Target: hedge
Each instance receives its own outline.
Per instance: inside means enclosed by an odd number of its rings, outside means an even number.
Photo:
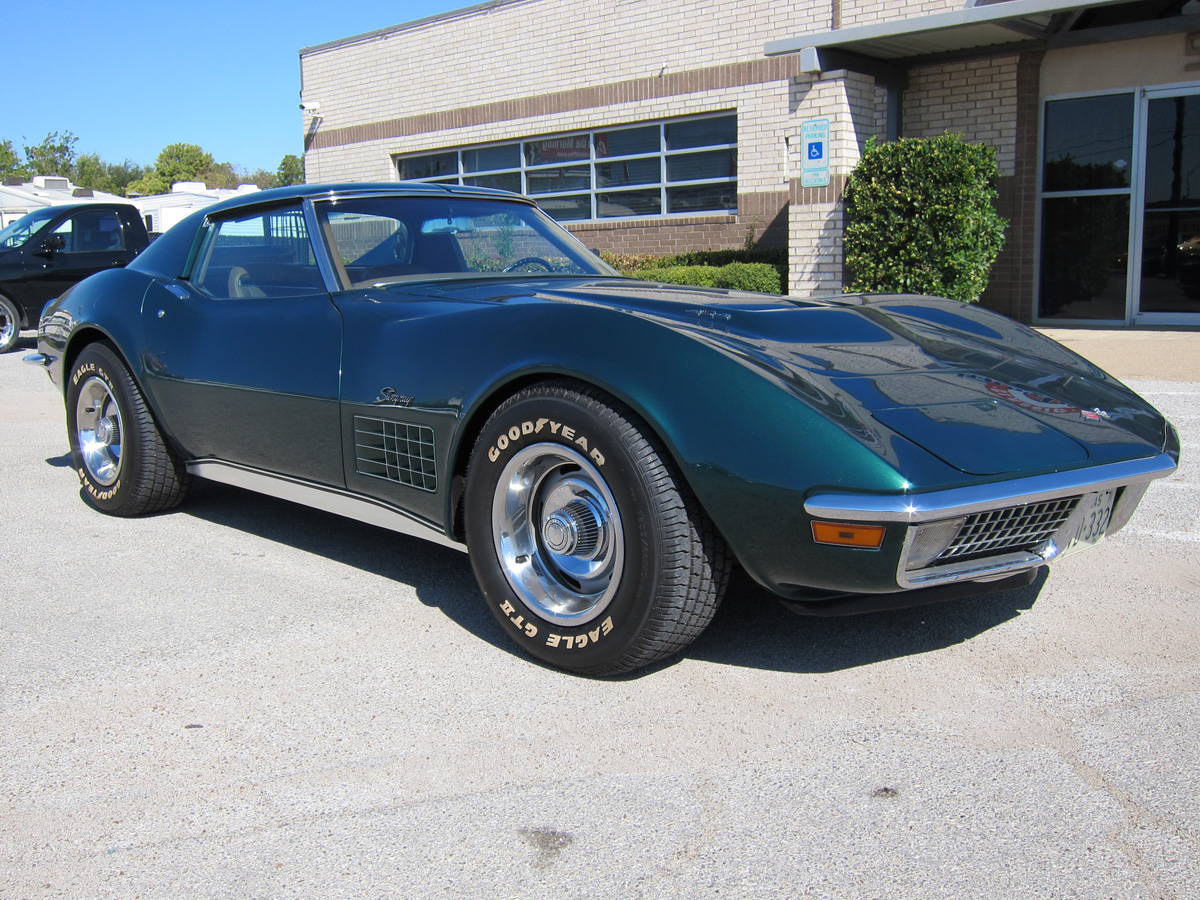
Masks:
[[[630,276],[638,279],[672,284],[722,288],[776,294],[782,294],[782,281],[777,267],[764,263],[747,263],[733,262],[723,266],[701,265],[676,265],[659,268],[645,268],[627,272]]]

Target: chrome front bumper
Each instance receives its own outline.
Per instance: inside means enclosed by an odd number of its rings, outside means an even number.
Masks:
[[[871,495],[823,493],[812,496],[805,504],[806,511],[815,518],[837,521],[907,524],[907,533],[897,569],[897,583],[903,590],[968,581],[990,581],[1036,567],[1097,542],[1078,540],[1091,507],[1084,499],[1108,491],[1117,492],[1103,536],[1115,533],[1128,522],[1151,481],[1172,474],[1177,466],[1176,456],[1165,452],[1154,457],[942,491],[908,495]],[[924,567],[908,569],[920,526],[966,518],[980,513],[1017,508],[1072,497],[1080,499],[1068,516],[1032,546],[936,565],[937,560]]]

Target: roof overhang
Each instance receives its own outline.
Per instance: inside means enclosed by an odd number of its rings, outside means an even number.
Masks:
[[[768,42],[764,48],[766,56],[801,52],[803,71],[816,72],[845,68],[870,74],[883,81],[895,80],[905,70],[915,66],[951,60],[1107,42],[1161,34],[1200,31],[1200,15],[1183,15],[1073,31],[1072,27],[1088,9],[1129,3],[1129,0],[1094,0],[1088,3],[1065,3],[1061,0],[1008,0],[932,15],[804,35]]]

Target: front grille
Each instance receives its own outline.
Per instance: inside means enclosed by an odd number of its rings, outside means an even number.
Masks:
[[[355,416],[356,461],[358,474],[379,478],[428,491],[435,491],[437,487],[436,461],[433,430],[429,427],[369,417]]]
[[[1055,533],[1072,513],[1081,498],[1076,496],[986,512],[968,516],[961,530],[948,547],[937,557],[934,564],[979,558],[1017,550],[1032,550]]]

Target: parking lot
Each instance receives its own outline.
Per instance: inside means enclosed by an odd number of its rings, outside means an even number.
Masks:
[[[84,505],[68,456],[61,401],[45,375],[20,361],[25,349],[0,360],[0,898],[692,898],[1171,898],[1200,898],[1200,381],[1131,382],[1177,424],[1185,457],[1176,476],[1153,484],[1131,525],[1095,550],[1064,559],[1030,589],[931,607],[832,620],[796,617],[746,580],[736,580],[717,622],[682,657],[617,681],[560,675],[519,655],[482,605],[465,555],[304,508],[203,482],[180,511],[132,521],[105,517]]]

